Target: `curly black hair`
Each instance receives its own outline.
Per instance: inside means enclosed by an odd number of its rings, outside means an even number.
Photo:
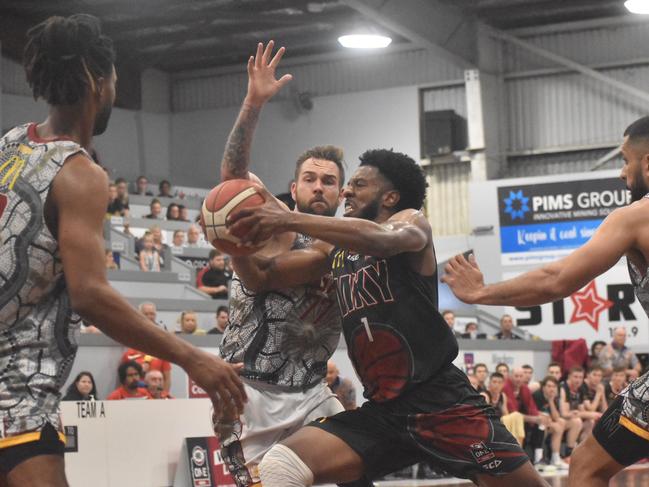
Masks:
[[[125,384],[127,373],[127,369],[132,368],[136,369],[142,379],[143,375],[144,377],[144,372],[142,366],[138,363],[134,361],[127,361],[119,365],[118,370],[118,376],[121,384]]]
[[[426,193],[427,183],[421,167],[411,158],[405,154],[385,149],[374,149],[364,152],[360,157],[360,166],[372,166],[377,168],[383,177],[387,179],[400,194],[400,198],[394,209],[398,212],[399,211],[410,208],[418,210],[422,208]]]
[[[51,17],[27,31],[27,43],[24,50],[23,61],[28,81],[35,99],[43,98],[51,105],[73,105],[85,96],[87,87],[101,77],[107,77],[111,75],[115,60],[115,52],[112,40],[102,33],[99,19],[89,14],[76,14],[66,18],[58,16]]]

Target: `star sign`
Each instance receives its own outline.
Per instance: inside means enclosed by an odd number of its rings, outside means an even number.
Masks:
[[[574,308],[570,321],[571,324],[582,320],[588,322],[597,332],[599,325],[599,316],[601,312],[606,310],[612,306],[613,302],[603,298],[598,295],[595,285],[595,281],[591,281],[585,288],[572,294],[571,298]]]
[[[510,215],[512,220],[519,218],[523,220],[526,212],[530,211],[528,206],[529,198],[524,196],[522,190],[516,191],[518,192],[512,191],[509,192],[509,196],[504,200],[506,206],[504,211]]]

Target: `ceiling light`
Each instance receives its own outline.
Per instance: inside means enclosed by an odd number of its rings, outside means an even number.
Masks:
[[[624,5],[631,12],[637,14],[649,14],[649,0],[627,0]]]
[[[390,37],[378,35],[345,35],[338,38],[339,43],[345,48],[366,49],[386,48],[392,41]]]

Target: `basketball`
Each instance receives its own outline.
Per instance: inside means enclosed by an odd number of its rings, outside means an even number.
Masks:
[[[243,208],[262,205],[265,201],[259,192],[260,186],[252,181],[245,179],[231,179],[223,182],[211,190],[202,205],[200,223],[203,229],[206,240],[219,250],[227,254],[236,256],[249,255],[257,251],[260,247],[238,247],[239,237],[243,236],[249,229],[244,227],[237,236],[226,232],[226,220],[228,216]]]

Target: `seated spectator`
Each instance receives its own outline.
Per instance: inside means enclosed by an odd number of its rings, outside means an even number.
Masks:
[[[521,367],[524,372],[524,380],[526,385],[527,385],[531,392],[534,392],[540,388],[539,382],[533,380],[533,367],[528,364],[526,364]]]
[[[144,218],[149,219],[162,219],[162,206],[160,202],[157,198],[155,198],[151,201],[150,206],[150,213],[144,216]]]
[[[159,225],[154,225],[149,228],[149,232],[150,232],[153,239],[155,249],[157,250],[161,257],[161,265],[163,262],[162,257],[165,251],[168,246],[163,242],[163,234],[161,229]]]
[[[449,310],[443,310],[442,315],[449,327],[456,337],[460,337],[460,333],[459,332],[455,330],[455,315],[453,311]]]
[[[153,370],[153,369],[146,372],[144,380],[151,399],[173,399],[173,398],[163,384],[164,383],[163,374],[158,370]]]
[[[566,428],[566,420],[561,417],[559,402],[559,383],[553,376],[547,376],[541,383],[539,389],[532,394],[535,403],[539,412],[549,418],[549,423],[545,429],[539,426],[534,429],[532,435],[538,437],[541,441],[532,441],[535,445],[534,452],[534,464],[540,467],[541,471],[545,465],[543,458],[543,445],[546,430],[551,436],[551,459],[550,464],[557,468],[568,469],[568,464],[563,461],[560,456],[560,451],[563,434]]]
[[[120,213],[121,206],[117,198],[117,189],[115,184],[111,182],[109,185],[109,197],[108,204],[106,212],[108,216],[122,216],[121,211]]]
[[[129,348],[122,355],[120,363],[125,363],[131,361],[138,363],[141,367],[144,374],[153,370],[158,371],[162,374],[163,380],[163,387],[165,391],[169,391],[171,383],[171,366],[170,362],[146,354],[133,348]]]
[[[489,374],[487,366],[483,363],[479,363],[474,366],[473,370],[473,374],[476,378],[477,382],[476,390],[479,392],[483,392],[487,390],[486,382]]]
[[[613,339],[611,343],[603,347],[598,356],[598,364],[602,369],[605,377],[609,377],[615,368],[623,367],[626,369],[627,379],[629,382],[637,378],[642,369],[642,367],[637,357],[626,345],[627,333],[625,327],[616,327],[613,333]]]
[[[68,387],[65,395],[62,400],[67,401],[82,401],[97,400],[98,398],[95,381],[93,375],[87,371],[81,371],[76,377],[72,383]]]
[[[486,339],[486,333],[478,333],[478,324],[474,322],[470,322],[465,325],[465,332],[461,334],[461,338],[470,339]]]
[[[161,261],[159,252],[155,249],[154,245],[153,236],[147,232],[142,239],[143,247],[139,254],[140,269],[145,272],[160,272]]]
[[[594,366],[599,366],[599,353],[601,352],[602,348],[606,346],[606,342],[598,340],[598,341],[593,342],[590,348],[590,354],[588,358],[588,367],[590,368]]]
[[[505,381],[507,381],[509,377],[509,366],[505,363],[498,363],[495,370],[503,376]]]
[[[175,203],[172,203],[168,205],[166,215],[166,220],[171,221],[179,221],[180,212],[179,209],[179,205]]]
[[[580,367],[572,367],[568,373],[566,381],[560,386],[560,408],[561,416],[570,423],[568,425],[568,434],[566,438],[567,449],[566,450],[566,456],[570,456],[577,443],[587,436],[591,432],[595,422],[602,414],[587,410],[587,405],[588,401],[584,395],[582,387],[584,380],[584,370]],[[570,422],[580,424],[580,428],[575,427],[571,428]]]
[[[561,383],[563,374],[561,366],[558,362],[552,362],[548,365],[547,370],[547,375],[551,376],[555,378],[557,382]]]
[[[613,370],[609,380],[605,385],[605,398],[609,406],[617,397],[627,385],[626,374],[626,370],[624,367],[620,367]]]
[[[506,314],[501,317],[500,322],[500,331],[494,337],[497,339],[521,339],[512,333],[514,326],[514,320],[510,315]]]
[[[346,410],[352,410],[357,408],[356,401],[356,396],[354,387],[351,381],[347,378],[343,378],[339,375],[339,371],[335,363],[330,359],[327,364],[327,368],[326,381],[328,386],[337,397],[345,409]]]
[[[114,255],[112,251],[113,250],[107,249],[105,252],[105,257],[106,269],[109,270],[118,270],[119,268],[117,264],[114,259]]]
[[[200,272],[197,281],[199,290],[208,294],[214,299],[228,299],[228,283],[231,277],[225,270],[225,259],[222,253],[216,249],[212,249],[209,254],[209,260],[207,268]]]
[[[189,222],[189,216],[188,209],[183,205],[178,205],[179,207],[179,216],[178,220],[181,221],[185,222]]]
[[[139,399],[149,399],[150,395],[147,389],[141,386],[143,377],[143,372],[142,368],[137,362],[131,361],[119,364],[118,371],[119,380],[121,385],[108,395],[107,400]]]
[[[141,313],[153,323],[157,326],[167,330],[167,328],[164,323],[158,322],[157,317],[157,309],[155,304],[151,302],[143,302],[139,304],[138,309]]]
[[[133,194],[144,196],[153,196],[152,192],[148,190],[148,179],[144,176],[139,176],[136,181],[136,182]]]
[[[129,216],[130,207],[129,203],[128,190],[128,185],[127,181],[123,178],[118,178],[115,182],[117,192],[117,196],[116,201],[120,206],[120,210],[121,216]]]
[[[216,322],[215,327],[207,332],[209,334],[223,334],[228,324],[229,314],[229,310],[227,306],[222,305],[218,307],[216,314]]]
[[[209,245],[201,238],[202,232],[198,226],[194,224],[189,226],[187,233],[187,247],[192,248],[203,248]]]
[[[540,415],[533,399],[530,391],[524,381],[524,371],[520,366],[513,369],[511,377],[505,381],[504,392],[507,397],[507,402],[509,411],[517,411],[523,414],[524,422],[530,426],[539,425],[547,426],[550,423],[548,418]]]
[[[160,197],[173,198],[174,196],[172,192],[172,190],[171,183],[167,180],[162,180],[159,184],[159,192],[158,197]]]
[[[524,416],[519,412],[510,412],[507,403],[507,397],[503,392],[505,382],[505,378],[498,371],[491,374],[488,388],[481,393],[489,405],[493,407],[498,417],[506,428],[516,439],[522,446],[525,437],[524,422]]]
[[[182,250],[185,246],[185,232],[182,230],[176,230],[173,234],[172,244],[171,246],[172,252],[182,252]]]
[[[467,373],[467,377],[472,387],[477,391],[479,384],[477,379],[474,374]]]
[[[201,335],[205,335],[206,331],[198,327],[198,322],[196,314],[192,311],[183,311],[180,316],[180,330],[176,333],[182,334]]]
[[[603,371],[599,366],[595,366],[588,369],[582,387],[584,396],[588,402],[587,410],[592,411],[605,412],[608,406],[607,403],[604,385],[602,381],[603,377]]]

